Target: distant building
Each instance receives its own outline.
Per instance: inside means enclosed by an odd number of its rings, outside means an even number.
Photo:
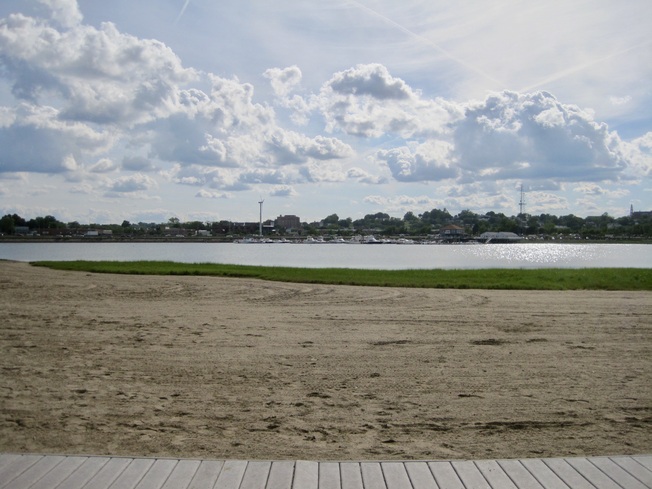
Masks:
[[[287,215],[283,216],[276,217],[275,224],[276,228],[283,228],[287,230],[294,229],[299,229],[301,226],[300,217],[293,215]]]
[[[464,236],[465,232],[464,228],[453,224],[452,224],[441,227],[439,232],[441,236],[454,237],[459,237]]]
[[[479,240],[486,243],[515,243],[521,241],[523,238],[519,236],[512,232],[485,232],[480,235]]]

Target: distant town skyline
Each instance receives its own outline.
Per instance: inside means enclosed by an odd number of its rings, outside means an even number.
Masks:
[[[0,215],[45,216],[82,223],[163,222],[172,216],[184,221],[257,221],[263,199],[265,217],[293,214],[310,223],[332,213],[355,219],[381,211],[395,217],[446,208],[452,215],[466,209],[479,214],[491,211],[517,215],[522,184],[529,214],[626,216],[632,204],[635,210],[652,210],[652,38],[652,3],[646,0],[618,4],[607,0],[521,2],[514,0],[471,0],[462,4],[435,0],[334,0],[326,3],[240,0],[154,0],[95,2],[76,0],[4,0],[0,5]]]

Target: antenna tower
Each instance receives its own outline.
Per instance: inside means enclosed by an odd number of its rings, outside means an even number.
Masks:
[[[261,237],[263,236],[262,227],[262,211],[264,200],[264,199],[260,198],[262,199],[258,202],[259,204],[260,209],[259,222],[259,236]]]
[[[520,190],[520,196],[519,209],[519,213],[520,215],[524,216],[525,212],[525,202],[523,186],[521,183]]]

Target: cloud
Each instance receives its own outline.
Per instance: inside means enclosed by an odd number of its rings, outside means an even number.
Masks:
[[[625,150],[628,156],[628,160],[630,163],[630,169],[634,176],[643,177],[649,177],[652,173],[652,132],[648,132],[642,136],[631,141],[625,145]]]
[[[347,178],[355,180],[360,183],[371,184],[383,184],[388,182],[387,178],[380,176],[376,176],[372,175],[368,172],[360,168],[356,167],[352,167],[347,170],[346,174]]]
[[[91,166],[87,169],[92,173],[107,173],[115,171],[117,169],[117,165],[110,159],[106,158],[101,158],[98,162]]]
[[[139,174],[135,174],[133,175],[120,177],[112,181],[107,184],[107,189],[110,194],[127,194],[129,193],[146,191],[157,187],[157,182],[147,175]]]
[[[268,169],[258,168],[240,172],[238,180],[240,183],[248,185],[253,184],[267,184],[274,185],[283,184],[287,182],[289,178],[287,173],[282,169]]]
[[[337,139],[318,136],[311,138],[295,132],[289,131],[283,131],[278,129],[266,139],[265,144],[266,148],[273,157],[273,162],[277,164],[307,163],[310,159],[319,160],[328,160],[345,158],[354,154],[353,149],[348,145]]]
[[[52,18],[64,27],[73,27],[81,23],[83,19],[81,12],[78,7],[77,0],[37,0],[43,5],[44,5],[50,9]]]
[[[41,173],[63,173],[72,169],[68,163],[71,157],[78,162],[88,155],[93,155],[107,149],[114,142],[114,138],[108,132],[99,132],[80,122],[62,120],[58,111],[51,107],[22,103],[14,109],[4,109],[4,124],[0,125],[0,145],[3,149],[0,159],[0,173],[4,172],[23,171]]]
[[[13,93],[18,97],[33,101],[48,100],[55,97],[62,102],[61,118],[98,123],[117,123],[129,126],[169,114],[178,104],[178,85],[196,79],[196,71],[184,68],[179,59],[169,48],[159,41],[141,39],[121,32],[111,23],[103,23],[99,29],[87,25],[75,24],[68,30],[62,31],[42,20],[18,14],[0,20],[0,65],[4,67],[5,76],[13,80]],[[51,2],[62,7],[75,2]]]
[[[213,191],[202,188],[194,195],[199,198],[218,199],[229,199],[229,194],[222,192]]]
[[[409,211],[416,212],[429,210],[440,207],[444,207],[443,200],[430,197],[425,195],[417,196],[397,195],[388,197],[380,195],[369,195],[364,198],[364,202],[385,209],[389,213],[403,215]]]
[[[602,186],[592,183],[584,183],[577,186],[572,189],[582,194],[589,196],[598,197],[617,198],[625,196],[629,194],[629,190],[624,188],[620,188],[615,190],[611,190]]]
[[[404,81],[398,78],[392,77],[385,66],[378,64],[368,64],[366,65],[359,65],[353,68],[335,74],[332,79],[328,82],[328,86],[334,93],[344,95],[367,96],[380,100],[404,100],[414,98],[416,95]]]
[[[453,153],[453,146],[445,141],[431,140],[417,147],[414,151],[405,146],[388,150],[382,150],[377,153],[377,159],[387,164],[394,178],[399,181],[409,182],[445,180],[459,176],[459,171]]]
[[[411,89],[403,80],[391,76],[384,66],[375,64],[357,66],[343,72],[338,72],[324,84],[318,96],[311,100],[311,107],[318,107],[326,121],[326,129],[331,132],[338,130],[351,135],[368,138],[377,138],[389,133],[408,138],[439,134],[446,131],[446,125],[456,117],[455,105],[439,99],[423,99],[420,93]]]
[[[275,197],[292,197],[298,195],[296,191],[292,186],[284,185],[277,186],[273,186],[270,191],[269,195]]]
[[[617,180],[626,168],[627,163],[620,140],[615,133],[609,132],[606,125],[594,121],[591,115],[575,106],[561,103],[549,93],[541,92],[521,94],[514,92],[505,91],[491,95],[481,102],[471,102],[466,105],[465,117],[454,125],[453,133],[454,153],[463,171],[472,174],[472,178],[507,179],[526,179],[551,178],[561,181],[590,181]]]
[[[264,72],[264,76],[269,79],[273,90],[276,96],[283,98],[289,95],[301,81],[302,77],[302,72],[296,65],[282,69],[278,68],[270,68]]]
[[[321,162],[311,162],[301,167],[300,170],[304,182],[316,183],[323,182],[342,182],[346,180],[346,174],[339,163],[323,161]]]

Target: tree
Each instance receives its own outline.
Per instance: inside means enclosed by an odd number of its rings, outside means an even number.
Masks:
[[[0,220],[0,232],[8,234],[13,234],[15,231],[15,223],[13,217],[10,215],[4,215]]]
[[[31,229],[40,230],[50,229],[65,228],[65,223],[59,222],[54,216],[48,215],[44,217],[40,216],[30,220],[27,224]]]
[[[339,227],[343,229],[350,229],[352,225],[352,220],[351,218],[347,218],[345,219],[340,219],[338,222]]]
[[[324,226],[328,227],[329,226],[337,226],[339,221],[339,218],[337,214],[333,214],[329,216],[328,216],[323,220]]]
[[[404,215],[403,220],[407,223],[417,223],[421,220],[411,211],[409,211]]]

